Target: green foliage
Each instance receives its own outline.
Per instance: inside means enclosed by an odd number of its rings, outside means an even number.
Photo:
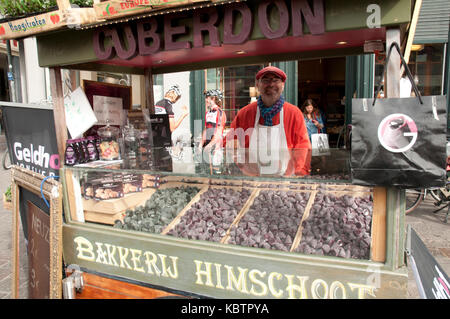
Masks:
[[[11,186],[9,186],[5,192],[4,195],[5,193],[5,197],[6,201],[11,202],[12,198],[11,200]]]
[[[16,17],[29,14],[36,13],[44,12],[49,10],[57,6],[56,0],[0,0],[0,13],[5,17]],[[71,0],[70,2],[74,5],[82,7],[88,6],[92,6],[94,0]]]

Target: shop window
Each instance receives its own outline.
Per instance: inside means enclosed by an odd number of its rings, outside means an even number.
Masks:
[[[222,90],[224,94],[223,109],[225,112],[227,117],[227,121],[226,125],[229,126],[239,110],[248,104],[252,101],[252,97],[256,97],[255,90],[255,75],[265,65],[248,65],[246,66],[242,66],[219,68],[209,69],[205,71],[206,81],[206,90],[213,89],[218,89]]]
[[[340,58],[325,58],[301,61],[298,64],[298,71],[299,77],[298,81],[299,99],[298,108],[302,105],[306,99],[313,99],[325,119],[326,132],[328,133],[330,146],[334,148],[338,146],[339,141],[342,140],[341,135],[345,120],[345,106],[342,102],[345,95],[345,57]]]
[[[443,94],[443,88],[442,84],[444,59],[444,44],[438,43],[440,44],[426,44],[418,51],[412,51],[408,65],[417,82],[418,88],[422,95],[439,95]]]

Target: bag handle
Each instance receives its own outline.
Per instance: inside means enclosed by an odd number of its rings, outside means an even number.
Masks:
[[[420,102],[420,104],[423,104],[422,98],[420,93],[415,83],[412,75],[408,66],[401,53],[400,48],[397,42],[393,42],[390,47],[388,51],[388,54],[384,66],[381,79],[378,85],[377,89],[372,106],[374,106],[378,95],[381,88],[381,86],[386,70],[390,57],[393,48],[394,46],[397,50],[401,59],[401,62],[405,69],[407,75],[411,83],[415,93],[418,98]]]

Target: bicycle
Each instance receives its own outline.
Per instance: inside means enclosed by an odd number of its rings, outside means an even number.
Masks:
[[[434,200],[434,205],[439,208],[432,213],[436,213],[440,211],[445,208],[448,208],[445,218],[444,222],[447,223],[450,210],[450,181],[447,180],[446,186],[441,188],[415,189],[406,189],[406,203],[405,214],[409,213],[416,209],[429,193]],[[444,204],[444,206],[438,207]]]

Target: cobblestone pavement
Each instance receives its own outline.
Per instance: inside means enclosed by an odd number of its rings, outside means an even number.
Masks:
[[[450,220],[448,224],[443,223],[446,211],[446,209],[434,214],[433,211],[436,210],[431,200],[427,199],[414,211],[406,216],[406,223],[412,226],[432,254],[443,268],[447,274],[450,274]],[[11,298],[12,270],[11,266],[12,248],[11,240],[12,226],[12,212],[3,208],[3,202],[0,206],[0,299],[7,299]],[[22,230],[20,228],[20,243],[19,247],[20,257],[20,275],[19,298],[23,299],[27,299],[28,295],[28,264],[25,241]],[[413,299],[420,298],[412,271],[408,266],[409,271],[408,290],[407,299]],[[10,171],[6,171],[0,166],[0,191],[2,195],[10,184],[11,175]]]
[[[412,227],[417,233],[428,249],[433,256],[445,271],[447,275],[450,275],[450,217],[447,223],[444,222],[447,209],[443,209],[436,213],[433,212],[437,210],[430,196],[426,196],[428,197],[413,211],[406,216],[406,223]],[[412,267],[408,267],[409,272],[408,293],[408,299],[420,298],[411,268]]]
[[[12,212],[3,208],[3,200],[0,209],[0,299],[10,299],[12,296],[11,289],[13,278],[12,267],[11,263],[12,257]],[[20,267],[19,272],[19,299],[28,299],[28,264],[25,241],[22,229],[20,226],[19,249],[19,263]],[[0,170],[0,191],[2,196],[10,184],[11,178],[10,170],[6,171],[2,168]]]

